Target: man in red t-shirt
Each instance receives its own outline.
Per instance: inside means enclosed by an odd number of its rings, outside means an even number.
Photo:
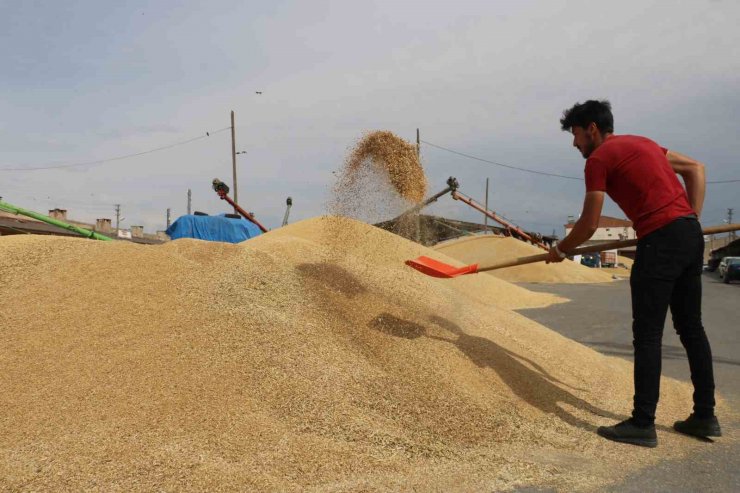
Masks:
[[[714,384],[711,350],[701,319],[701,278],[704,242],[698,218],[703,205],[705,189],[704,166],[695,160],[664,148],[644,137],[613,134],[613,118],[609,102],[589,100],[565,111],[560,122],[563,130],[572,132],[574,145],[586,159],[585,172],[586,192],[582,214],[567,237],[551,249],[548,262],[561,262],[571,250],[590,238],[597,229],[605,193],[615,201],[633,223],[638,237],[637,251],[630,278],[633,317],[634,373],[634,406],[631,418],[613,426],[598,427],[598,434],[610,440],[651,447],[658,446],[654,422],[659,393],[662,335],[667,310],[670,306],[674,326],[687,353],[694,387],[694,411],[688,419],[674,423],[676,431],[700,437],[721,436],[721,430],[714,412]],[[683,177],[683,187],[677,176]]]

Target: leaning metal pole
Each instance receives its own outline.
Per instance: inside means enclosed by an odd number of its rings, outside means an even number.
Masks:
[[[292,198],[288,197],[286,201],[287,208],[283,219],[282,226],[286,226],[288,223],[289,216],[290,210],[292,206]]]
[[[434,202],[444,195],[455,191],[459,188],[459,184],[456,178],[450,176],[447,181],[448,187],[441,191],[435,194],[419,204],[417,204],[390,221],[397,221],[404,217],[418,212],[425,207]]]
[[[549,248],[543,242],[533,237],[517,226],[501,217],[493,212],[488,210],[470,197],[456,190],[452,192],[452,198],[467,204],[505,227],[508,232],[541,248],[549,251]]]

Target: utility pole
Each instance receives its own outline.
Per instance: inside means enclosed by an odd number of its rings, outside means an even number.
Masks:
[[[728,224],[732,224],[733,210],[733,208],[728,208]],[[729,235],[731,240],[734,240],[736,236],[734,231],[731,231]]]
[[[416,219],[410,226],[413,231],[409,231],[409,239],[418,243],[422,242],[421,241],[421,215],[419,211],[415,211],[415,215]],[[420,151],[420,131],[418,127],[416,130],[416,147],[417,161],[421,166]]]
[[[171,224],[171,209],[169,208],[167,208],[166,213],[166,224],[167,228],[169,228]]]
[[[191,213],[191,197],[192,199],[191,189],[188,189],[187,198],[187,214],[190,215]]]
[[[115,206],[116,214],[116,236],[118,236],[120,229],[119,230],[120,224],[120,204],[116,204]]]
[[[417,158],[420,162],[420,132],[418,127],[416,130],[416,144],[417,154]]]
[[[232,148],[232,154],[233,176],[233,188],[234,202],[238,205],[238,196],[237,177],[236,162],[235,129],[234,123],[235,119],[234,111],[232,109],[231,114],[231,126]],[[234,213],[238,214],[236,207]]]
[[[489,178],[486,179],[485,201],[485,209],[488,210],[489,208],[488,204],[489,196]],[[485,213],[484,216],[484,228],[485,232],[488,232],[488,217]]]

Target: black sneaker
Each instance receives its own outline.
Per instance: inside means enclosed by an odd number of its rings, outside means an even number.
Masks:
[[[628,419],[613,426],[602,426],[597,429],[598,435],[613,441],[625,443],[652,448],[657,447],[657,436],[654,424],[645,427],[637,426],[633,423],[632,419]]]
[[[722,436],[720,425],[716,417],[714,416],[710,418],[698,418],[692,413],[686,420],[675,422],[673,428],[680,433],[703,438],[712,437],[718,437]]]

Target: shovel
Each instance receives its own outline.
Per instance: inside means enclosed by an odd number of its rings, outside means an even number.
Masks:
[[[425,256],[412,260],[406,260],[406,264],[419,271],[430,276],[440,278],[452,278],[464,275],[538,262],[547,260],[549,256],[548,252],[537,255],[520,257],[505,261],[482,266],[475,264],[468,265],[461,267],[456,267]],[[577,248],[570,252],[569,255],[576,255],[599,252],[607,250],[624,248],[637,245],[638,239],[632,239],[592,245]],[[703,234],[708,235],[740,230],[740,224],[727,224],[703,229]]]

